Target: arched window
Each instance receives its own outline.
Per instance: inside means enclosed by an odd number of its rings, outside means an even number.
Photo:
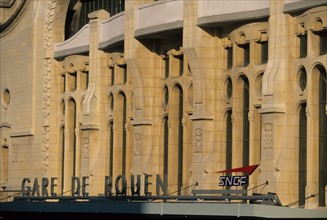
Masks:
[[[182,122],[183,116],[183,94],[182,87],[178,84],[173,87],[170,103],[170,110],[169,114],[171,125],[170,127],[175,131],[172,133],[170,142],[169,147],[169,159],[168,163],[169,169],[169,178],[170,183],[174,185],[173,189],[177,191],[179,196],[181,193],[181,189],[183,182],[183,126]]]
[[[126,173],[126,138],[127,140],[126,133],[126,128],[125,128],[127,112],[126,105],[126,97],[124,93],[120,92],[117,97],[117,105],[115,105],[115,113],[117,113],[116,119],[117,131],[119,135],[120,140],[117,141],[117,147],[121,149],[118,150],[122,153],[120,155],[116,154],[115,158],[119,160],[116,161],[121,161],[121,173],[119,174],[125,175]]]
[[[324,207],[326,206],[325,201],[325,188],[327,184],[327,165],[326,161],[327,155],[327,117],[326,113],[327,95],[326,96],[327,91],[326,74],[326,69],[321,66],[318,67],[318,68],[320,72],[319,83],[319,206],[323,206]]]
[[[114,156],[113,158],[114,148],[114,136],[113,127],[113,123],[112,121],[109,125],[110,138],[109,143],[109,176],[113,176],[113,160]]]
[[[164,176],[168,176],[168,151],[169,135],[168,119],[167,115],[165,118],[164,116],[164,135],[163,133],[164,139],[164,147],[163,152],[164,150],[163,154],[164,156],[163,167],[163,172]]]
[[[64,157],[65,159],[65,137],[64,132],[65,134],[65,130],[64,126],[60,129],[61,147],[61,152],[62,150],[61,155],[62,159],[61,166],[61,191],[63,195],[64,191],[65,175],[65,165],[64,161],[65,163]]]
[[[71,189],[71,178],[76,176],[77,170],[76,163],[77,159],[76,132],[75,133],[76,127],[76,103],[74,99],[70,98],[68,102],[67,108],[65,108],[65,126],[61,130],[61,139],[62,159],[62,193]],[[67,135],[65,138],[65,133]]]
[[[76,33],[85,25],[89,22],[88,18],[88,14],[95,11],[102,9],[106,10],[112,16],[125,10],[125,0],[71,0],[69,6],[66,17],[65,35],[65,39],[68,39]]]
[[[68,155],[69,159],[72,164],[72,166],[70,166],[72,170],[71,173],[72,175],[70,176],[74,177],[76,174],[76,131],[75,133],[76,127],[76,104],[75,100],[71,99],[69,100],[68,109],[69,113],[68,115],[68,119],[69,139],[70,137],[69,144]]]
[[[305,190],[307,179],[306,177],[307,173],[307,126],[306,107],[306,103],[302,104],[301,104],[300,108],[299,117],[299,206],[301,206],[305,205]]]
[[[232,167],[232,128],[233,130],[232,121],[232,112],[231,110],[227,112],[226,123],[226,169],[231,169]]]
[[[179,191],[178,194],[181,195],[181,189],[183,182],[183,122],[182,124],[183,116],[183,92],[181,88],[179,88],[179,103],[178,122],[178,187]]]
[[[250,104],[249,103],[249,84],[248,79],[244,77],[243,80],[244,80],[243,91],[243,166],[248,166],[249,164],[249,148],[250,130],[249,119],[248,117]]]

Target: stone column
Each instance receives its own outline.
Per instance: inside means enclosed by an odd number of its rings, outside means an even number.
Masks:
[[[259,177],[259,182],[262,183],[269,180],[269,185],[265,188],[266,192],[276,192],[284,205],[292,202],[290,194],[293,180],[292,175],[294,171],[292,160],[293,155],[292,146],[290,146],[290,140],[289,136],[290,129],[286,126],[291,117],[288,111],[293,106],[288,106],[289,88],[288,82],[292,68],[290,61],[289,51],[290,37],[289,29],[291,25],[289,15],[283,13],[284,1],[270,1],[269,34],[269,46],[268,63],[264,74],[262,87],[263,91],[262,107],[260,111],[262,115],[262,119],[261,123],[262,127],[261,154],[261,173]]]
[[[207,31],[197,26],[198,8],[201,1],[184,1],[183,42],[184,53],[191,69],[193,80],[193,114],[190,118],[193,122],[193,151],[191,167],[189,169],[191,172],[189,185],[199,182],[199,188],[217,188],[217,174],[213,173],[218,170],[218,164],[217,160],[218,156],[214,146],[215,128],[214,114],[215,94],[215,82],[216,78],[214,57],[215,43],[214,38]]]
[[[105,94],[106,82],[108,81],[103,78],[106,77],[106,56],[105,52],[98,49],[100,27],[100,23],[104,20],[109,18],[109,14],[104,9],[90,13],[88,16],[90,20],[89,25],[90,25],[89,70],[89,82],[85,97],[83,101],[83,117],[82,124],[80,127],[82,131],[81,138],[82,157],[81,162],[81,171],[83,176],[89,176],[89,191],[91,195],[96,194],[103,191],[105,171],[104,160],[105,162],[105,148],[107,127],[105,120],[101,120],[105,117],[105,105],[104,100],[106,100]]]
[[[308,76],[307,89],[308,91],[307,106],[306,110],[307,122],[307,183],[305,192],[306,196],[309,196],[315,194],[319,192],[319,74],[317,70],[313,70]],[[306,208],[317,208],[319,204],[319,197],[317,196],[306,200],[305,205]],[[312,39],[314,34],[308,31],[308,48],[312,48]],[[308,49],[308,56],[314,55],[314,51]]]
[[[159,86],[158,69],[155,68],[155,61],[158,57],[139,40],[134,37],[135,29],[135,20],[137,17],[135,8],[145,3],[146,1],[139,0],[141,1],[126,1],[125,8],[125,28],[124,51],[124,56],[132,83],[134,91],[133,94],[134,98],[133,103],[134,120],[130,123],[133,128],[134,141],[132,161],[130,173],[134,175],[140,175],[143,177],[143,173],[150,174],[154,174],[159,173],[157,168],[159,165],[159,161],[156,152],[158,152],[156,142],[160,135],[156,130],[154,125],[159,119],[155,117],[155,112],[157,112],[159,107],[155,102],[154,98],[156,94],[160,94]],[[152,184],[149,190],[151,192],[155,192],[155,184]],[[153,176],[150,180],[155,183],[155,177]],[[143,178],[141,183],[143,188]]]

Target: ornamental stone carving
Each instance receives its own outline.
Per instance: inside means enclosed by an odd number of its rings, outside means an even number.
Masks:
[[[138,133],[136,135],[135,133],[135,138],[134,151],[134,155],[137,156],[141,155],[142,138],[142,134]]]
[[[202,152],[203,148],[203,142],[202,144],[203,140],[202,142],[203,136],[203,130],[201,128],[197,128],[196,130],[195,128],[194,135],[194,152],[198,153],[201,152]]]
[[[12,161],[13,163],[17,163],[18,161],[18,144],[13,144],[12,149]]]
[[[48,170],[49,162],[49,142],[50,138],[49,131],[50,104],[50,95],[51,77],[50,75],[52,71],[52,66],[53,66],[50,53],[52,49],[52,33],[53,23],[55,11],[57,0],[53,0],[48,2],[47,9],[45,18],[44,29],[44,48],[46,52],[46,56],[43,61],[43,65],[42,84],[42,110],[43,120],[44,127],[43,125],[42,140],[41,161],[42,171],[45,172]]]
[[[45,22],[44,29],[45,27],[44,36],[44,48],[47,49],[53,48],[52,47],[52,31],[54,18],[56,5],[57,5],[57,0],[50,0],[47,6],[47,10],[45,18]]]
[[[48,126],[44,126],[43,128],[42,143],[41,160],[42,168],[43,172],[46,172],[48,170],[49,160],[48,162],[49,156],[49,143],[50,137],[49,132],[49,128]]]
[[[273,145],[273,127],[272,123],[266,123],[265,125],[264,123],[263,130],[263,147],[266,149],[271,149]]]
[[[82,158],[85,159],[89,158],[89,139],[88,137],[84,137],[83,139],[82,148]]]

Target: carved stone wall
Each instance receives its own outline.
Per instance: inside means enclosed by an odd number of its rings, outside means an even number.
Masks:
[[[53,70],[52,58],[50,57],[50,53],[52,50],[52,32],[53,26],[52,28],[55,12],[55,8],[58,0],[52,0],[48,2],[44,26],[44,49],[46,53],[46,57],[44,58],[43,65],[44,69],[42,77],[42,109],[43,121],[42,144],[42,155],[41,159],[42,167],[42,171],[45,172],[48,170],[49,161],[49,150],[50,130],[49,126],[50,108],[50,102],[51,74]]]

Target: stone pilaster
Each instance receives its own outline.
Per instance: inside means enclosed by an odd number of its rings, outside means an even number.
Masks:
[[[154,118],[154,113],[159,106],[155,103],[154,95],[159,94],[158,83],[158,67],[156,70],[154,59],[158,59],[152,51],[145,46],[141,40],[135,39],[134,35],[135,29],[136,12],[135,7],[143,4],[147,1],[126,1],[125,8],[125,35],[124,56],[134,89],[134,105],[132,110],[134,113],[134,119],[131,124],[134,130],[133,160],[131,163],[132,166],[130,172],[135,175],[146,173],[151,174],[159,173],[156,169],[158,165],[158,160],[154,160],[153,156],[156,146],[155,142],[158,136],[155,132],[154,123],[158,119]]]
[[[81,176],[89,176],[90,194],[98,193],[103,191],[103,187],[104,181],[103,176],[105,176],[105,168],[104,163],[105,160],[106,132],[108,132],[106,121],[101,119],[105,118],[105,100],[107,100],[103,91],[105,91],[107,79],[105,81],[106,73],[106,56],[105,52],[98,49],[100,23],[104,20],[109,18],[109,14],[104,9],[90,13],[88,16],[90,20],[89,25],[90,25],[89,72],[89,82],[85,97],[83,101],[82,125],[80,127],[81,131],[80,140],[81,154]]]
[[[210,33],[197,26],[198,8],[200,3],[197,1],[184,1],[184,6],[183,43],[184,53],[191,69],[193,81],[193,114],[190,118],[193,122],[193,138],[192,161],[189,169],[191,172],[189,184],[199,183],[199,188],[217,188],[217,174],[213,174],[218,168],[217,157],[214,142],[215,133],[214,132],[214,117],[215,77],[214,54],[215,46],[214,39]]]
[[[292,67],[289,62],[292,58],[289,54],[291,43],[291,38],[289,29],[291,26],[291,20],[289,15],[283,13],[284,1],[270,1],[269,32],[269,48],[268,61],[263,78],[262,86],[263,92],[262,107],[260,111],[262,115],[261,126],[261,172],[259,176],[259,182],[263,183],[268,180],[269,184],[266,188],[266,192],[276,192],[284,205],[292,202],[291,188],[295,185],[291,182],[296,182],[292,176],[294,167],[293,160],[293,147],[290,143],[290,127],[285,126],[292,119],[290,114],[294,114],[294,110],[287,105],[291,96],[288,81],[290,76],[289,73]]]

